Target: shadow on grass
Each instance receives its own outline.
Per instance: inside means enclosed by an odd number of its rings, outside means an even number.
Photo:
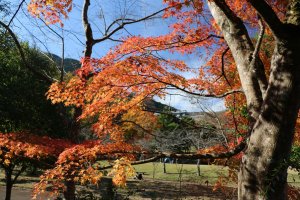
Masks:
[[[221,200],[226,199],[235,200],[237,195],[236,188],[224,187],[222,192],[221,190],[213,191],[213,186],[207,186],[194,183],[181,182],[171,181],[162,181],[150,180],[148,179],[139,181],[137,180],[131,180],[127,182],[127,187],[122,189],[111,189],[110,179],[104,179],[100,184],[98,189],[95,188],[93,189],[100,193],[103,199],[111,199],[106,195],[109,193],[114,196],[112,199],[122,200],[127,199],[132,199],[136,200],[145,199],[157,200],[166,199],[187,199],[192,200],[203,199],[217,199]]]
[[[230,197],[229,193],[233,194],[235,189],[227,188],[226,189],[228,193],[229,194],[219,191],[217,191],[213,192],[213,187],[211,186],[204,186],[199,184],[181,183],[177,182],[151,181],[147,181],[139,184],[139,186],[144,188],[143,192],[138,193],[138,195],[144,198],[161,199],[179,199],[183,198],[188,197],[192,199],[197,199],[201,197],[207,197],[220,199],[224,199],[224,197],[228,196],[228,199],[235,199],[231,197]]]
[[[39,182],[39,180],[35,179],[17,179],[16,184],[25,184],[29,183],[34,184]]]

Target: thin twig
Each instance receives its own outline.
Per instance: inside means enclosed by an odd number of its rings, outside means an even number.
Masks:
[[[12,37],[19,52],[22,60],[26,68],[27,68],[36,75],[41,78],[45,81],[49,83],[52,83],[57,81],[57,80],[53,78],[46,74],[46,72],[42,73],[43,72],[38,71],[32,66],[28,63],[21,45],[13,31],[4,23],[1,21],[0,20],[0,25],[4,27],[9,33],[11,37]]]

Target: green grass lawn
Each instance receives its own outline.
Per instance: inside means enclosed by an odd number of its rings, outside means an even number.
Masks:
[[[187,182],[193,182],[197,183],[204,184],[208,181],[209,185],[213,185],[217,180],[219,176],[224,176],[228,175],[228,167],[221,166],[217,165],[200,165],[200,176],[197,175],[197,169],[196,165],[190,164],[172,164],[166,163],[166,169],[167,173],[163,173],[163,163],[148,163],[140,165],[134,166],[137,172],[144,172],[147,174],[143,177],[162,180],[173,181],[179,181],[179,180]],[[288,170],[288,183],[294,186],[300,187],[300,176],[298,172],[293,170]],[[237,184],[230,182],[228,186],[232,186],[233,188]]]
[[[300,175],[298,171],[292,170],[288,170],[288,178],[287,182],[291,185],[295,186],[300,188]]]
[[[220,175],[227,175],[227,167],[225,167],[214,165],[200,165],[200,177],[197,173],[197,169],[196,165],[188,164],[172,164],[166,163],[166,173],[163,172],[163,163],[154,163],[148,163],[141,165],[134,166],[137,172],[143,172],[147,173],[143,176],[146,178],[162,180],[173,181],[179,181],[179,180],[187,182],[194,182],[198,183],[203,184],[208,181],[209,184],[214,184]]]
[[[228,167],[221,166],[215,165],[200,165],[200,176],[198,176],[196,164],[174,164],[166,163],[166,172],[168,173],[163,173],[163,163],[154,162],[152,163],[148,163],[140,165],[134,165],[136,172],[141,172],[146,173],[142,176],[146,179],[149,179],[167,181],[173,181],[194,182],[194,183],[214,185],[217,180],[219,176],[226,176],[228,172]],[[16,182],[15,187],[32,188],[34,184],[38,182],[39,178],[38,176],[34,177],[23,174],[18,178],[17,184]],[[288,173],[288,183],[295,186],[300,187],[300,176],[297,171],[289,170]],[[5,185],[4,178],[4,171],[0,169],[0,185]],[[236,183],[230,182],[228,186],[236,187]]]

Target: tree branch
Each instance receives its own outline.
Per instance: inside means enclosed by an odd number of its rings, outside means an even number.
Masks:
[[[227,78],[225,71],[225,63],[224,62],[225,56],[229,49],[229,48],[228,46],[222,54],[222,74],[224,77],[229,86],[231,87],[231,85],[228,79]]]
[[[65,55],[64,57],[65,51],[65,46],[64,37],[57,33],[58,32],[53,29],[48,25],[47,24],[43,19],[39,18],[46,26],[46,27],[61,39],[62,45],[61,59],[60,70],[59,68],[60,72],[60,82],[63,82],[64,78],[64,65]]]
[[[259,33],[256,45],[252,55],[252,57],[250,57],[250,62],[254,64],[255,63],[258,56],[259,56],[259,52],[262,42],[265,31],[265,27],[262,21],[260,16],[258,16],[258,22],[260,26],[260,33]]]
[[[192,92],[187,90],[183,88],[178,87],[174,85],[171,85],[171,86],[176,88],[174,89],[177,89],[186,93],[189,94],[201,97],[212,98],[223,98],[229,95],[231,95],[237,93],[243,93],[245,92],[241,89],[233,90],[226,92],[222,94],[208,94]],[[170,89],[172,88],[168,88],[166,89]]]
[[[172,87],[175,89],[177,89],[186,93],[189,94],[202,97],[215,98],[223,98],[229,95],[237,93],[243,93],[243,90],[241,89],[233,90],[226,92],[222,94],[206,94],[194,92],[188,90],[184,88],[182,88],[178,86],[171,83],[166,82],[158,79],[156,77],[152,77],[158,81],[158,82],[163,83]],[[166,88],[169,89],[173,89],[171,88]]]
[[[238,154],[243,151],[246,146],[246,144],[247,136],[244,140],[233,149],[220,153],[209,153],[205,154],[193,153],[177,153],[159,152],[155,153],[139,152],[113,152],[109,154],[122,154],[126,153],[127,154],[138,154],[142,153],[143,154],[148,154],[157,155],[148,159],[137,161],[135,161],[131,162],[131,165],[137,165],[146,163],[153,162],[159,159],[168,157],[172,158],[183,159],[209,159],[207,158],[218,159],[229,158]],[[99,170],[102,170],[111,168],[114,166],[112,165],[108,166],[96,168]]]
[[[225,70],[225,56],[228,51],[229,51],[229,47],[227,47],[223,52],[221,58],[221,70],[222,74],[216,79],[216,81],[218,80],[223,76],[229,86],[232,88],[232,87],[226,75]]]
[[[225,0],[214,0],[215,5],[217,5],[223,12],[226,17],[231,23],[235,24],[236,28],[241,29],[244,25],[243,26],[243,21],[233,12],[227,4]]]
[[[19,4],[18,8],[17,9],[12,17],[9,22],[7,26],[9,27],[15,17],[21,8],[23,4],[25,1],[26,0],[22,0]]]
[[[220,28],[229,47],[236,64],[241,82],[242,87],[244,91],[246,97],[247,103],[252,119],[256,119],[259,115],[260,110],[263,100],[264,93],[267,86],[267,81],[264,68],[262,61],[258,57],[253,69],[254,70],[249,70],[249,66],[250,62],[248,58],[249,58],[253,55],[254,47],[247,30],[241,19],[230,8],[227,4],[225,0],[212,0],[208,2],[208,6],[215,20]]]
[[[136,165],[143,164],[156,161],[157,160],[161,158],[159,154],[158,156],[156,156],[146,159],[138,161],[133,161],[132,160],[131,165]],[[97,170],[102,170],[109,169],[113,167],[113,165],[108,165],[110,166],[106,166],[97,168]]]
[[[26,167],[24,164],[19,171],[18,171],[13,180],[12,182],[14,185],[16,181],[21,174],[22,173],[25,171]]]
[[[136,23],[147,20],[151,19],[155,16],[163,12],[168,9],[178,6],[178,4],[175,4],[177,5],[167,7],[160,10],[142,18],[138,19],[120,18],[117,19],[112,22],[105,31],[105,35],[102,38],[96,39],[93,41],[94,43],[95,44],[103,41],[109,38],[114,34],[125,27],[127,25],[133,24]],[[117,27],[108,33],[108,32],[116,23],[117,25],[120,20],[121,22],[118,27]]]
[[[88,11],[90,4],[90,0],[84,0],[82,15],[82,21],[85,33],[86,40],[86,44],[84,52],[84,57],[91,57],[92,53],[92,48],[94,44],[93,34],[90,23],[89,24],[88,17]]]
[[[251,4],[263,19],[269,27],[273,33],[276,37],[280,37],[282,36],[284,31],[283,28],[283,24],[278,17],[274,11],[268,3],[264,0],[249,0],[248,2]]]
[[[212,38],[224,39],[224,37],[218,35],[210,34],[203,38],[193,41],[182,41],[180,40],[173,42],[166,43],[158,45],[149,45],[141,47],[140,49],[149,51],[154,52],[162,51],[174,48],[182,47],[184,46],[196,44],[203,42]],[[114,60],[116,61],[122,59],[122,58],[134,53],[138,52],[138,50],[133,50],[130,52],[126,53],[122,55],[117,59]],[[155,49],[156,46],[161,47]],[[153,48],[152,50],[148,48]],[[124,42],[122,41],[117,41],[120,42]]]
[[[51,77],[44,72],[45,73],[40,72],[30,65],[29,64],[26,59],[25,54],[20,43],[19,42],[16,36],[13,32],[6,24],[1,21],[0,20],[0,25],[4,27],[8,32],[13,39],[20,54],[22,60],[26,68],[27,68],[33,73],[37,76],[44,80],[45,81],[50,84],[51,83],[56,82],[57,80]]]

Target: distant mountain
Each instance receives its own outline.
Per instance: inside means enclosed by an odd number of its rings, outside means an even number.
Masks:
[[[177,110],[176,108],[163,104],[152,99],[148,99],[144,101],[144,103],[146,110],[153,112],[158,112],[156,113],[169,111],[172,112],[176,112]]]
[[[64,70],[67,72],[72,72],[79,68],[80,68],[81,64],[79,60],[74,59],[70,58],[65,58],[64,61]],[[55,54],[49,53],[48,52],[48,56],[52,58],[54,62],[56,62],[60,67],[62,59],[60,56],[59,56]]]
[[[65,70],[66,72],[70,72],[75,71],[75,70],[80,68],[81,66],[81,65],[80,61],[70,58],[65,58],[64,61],[65,66]]]
[[[217,126],[218,126],[218,123],[220,122],[224,124],[227,120],[225,115],[226,111],[220,111],[216,112],[211,112],[213,113],[207,112],[187,112],[186,114],[192,118],[197,122],[200,123],[213,124]],[[219,120],[219,122],[217,121]]]

